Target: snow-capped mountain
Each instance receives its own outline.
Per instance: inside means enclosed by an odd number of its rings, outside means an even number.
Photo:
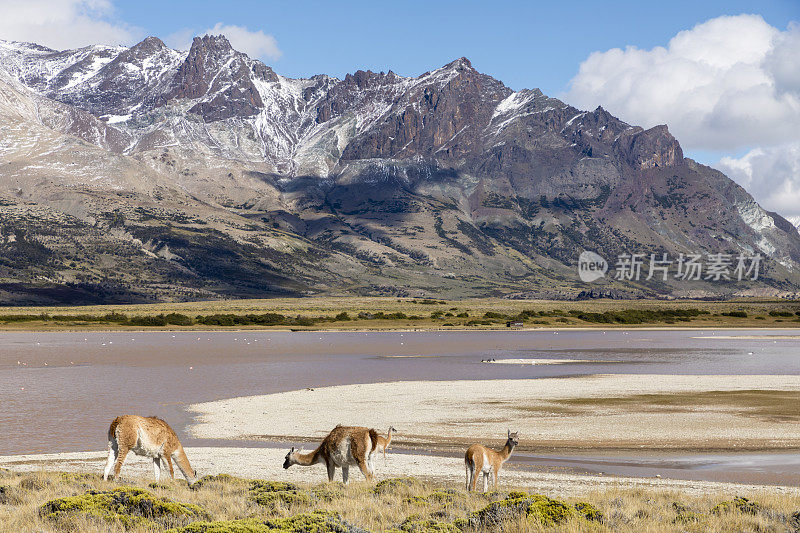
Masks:
[[[117,286],[122,298],[184,298],[288,292],[344,291],[366,293],[534,294],[551,296],[584,288],[573,270],[579,249],[590,249],[611,257],[619,253],[760,253],[771,258],[763,283],[746,289],[731,284],[611,283],[619,294],[736,294],[747,290],[775,294],[795,291],[800,257],[800,234],[778,214],[765,212],[747,193],[722,174],[684,158],[680,145],[664,125],[645,130],[625,123],[602,109],[583,111],[534,90],[513,91],[461,58],[415,78],[360,70],[341,79],[324,75],[292,80],[233,48],[223,35],[195,38],[189,51],[174,51],[152,36],[130,48],[97,46],[59,52],[33,44],[0,41],[0,117],[6,126],[0,134],[0,196],[4,198],[0,231],[9,253],[27,243],[52,260],[21,262],[0,272],[8,282]],[[102,262],[70,250],[88,242],[103,249],[124,244],[125,259],[113,252]],[[46,233],[55,221],[72,230]],[[26,237],[9,239],[23,225]],[[121,279],[108,278],[115,269],[123,271]],[[67,267],[52,257],[71,257]]]

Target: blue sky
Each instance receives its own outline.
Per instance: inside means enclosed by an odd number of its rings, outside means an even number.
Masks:
[[[468,57],[477,69],[500,79],[513,89],[540,87],[546,94],[559,95],[577,71],[579,65],[591,52],[629,45],[648,48],[667,42],[673,35],[698,23],[724,14],[757,13],[772,25],[783,30],[790,20],[800,20],[800,1],[782,0],[761,2],[727,1],[616,2],[430,1],[385,2],[364,0],[345,2],[232,1],[226,2],[134,0],[119,0],[114,3],[118,18],[162,39],[186,29],[200,31],[219,22],[263,31],[274,36],[283,54],[279,60],[266,60],[281,74],[294,77],[324,73],[340,76],[358,69],[389,70],[405,75],[416,75],[462,56]]]

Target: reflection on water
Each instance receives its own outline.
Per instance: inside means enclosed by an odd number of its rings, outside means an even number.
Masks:
[[[125,413],[158,414],[172,421],[179,428],[188,422],[183,407],[187,403],[321,386],[399,380],[508,379],[583,375],[597,373],[632,374],[800,374],[800,340],[792,337],[797,330],[769,331],[770,339],[746,338],[700,339],[697,331],[594,331],[396,332],[276,332],[272,331],[176,332],[0,332],[0,424],[5,436],[0,442],[0,454],[74,451],[103,448],[108,423],[114,416]],[[582,362],[553,365],[512,365],[479,363],[484,359],[574,359]],[[735,335],[757,335],[761,332],[737,331]],[[702,336],[731,334],[707,331]]]
[[[790,451],[765,453],[750,452],[738,453],[698,453],[694,454],[661,452],[643,452],[639,454],[624,452],[589,455],[585,454],[563,455],[534,455],[520,454],[511,457],[519,467],[576,473],[598,474],[631,477],[652,477],[659,476],[665,478],[757,484],[773,484],[800,485],[800,453]]]

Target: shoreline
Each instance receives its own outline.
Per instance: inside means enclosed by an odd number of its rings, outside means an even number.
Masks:
[[[582,443],[572,443],[561,441],[545,441],[532,445],[520,444],[517,448],[518,453],[541,455],[560,455],[574,457],[586,455],[614,457],[627,454],[632,455],[657,454],[715,454],[758,453],[778,455],[789,452],[796,452],[800,454],[800,441],[779,443],[772,442],[768,445],[763,442],[753,442],[727,445],[723,442],[692,445],[685,442],[677,442],[670,446],[661,444],[644,446],[639,441],[615,444],[604,443],[589,446]],[[229,441],[216,447],[224,448],[239,447],[278,447],[282,445],[295,446],[299,443],[310,449],[322,439],[296,435],[246,435]],[[405,453],[424,452],[424,454],[442,455],[462,452],[475,439],[466,439],[455,443],[407,441],[394,436],[391,449]],[[499,448],[503,445],[499,439],[489,445]],[[382,428],[375,428],[380,434]],[[195,439],[201,441],[215,439]]]
[[[294,437],[297,441],[322,439],[335,423],[378,428],[396,426],[396,441],[408,446],[447,447],[498,441],[508,428],[520,431],[523,451],[527,442],[548,448],[569,448],[577,443],[582,448],[633,449],[638,448],[699,450],[769,449],[780,450],[800,448],[800,422],[783,420],[786,396],[800,399],[800,376],[768,375],[683,375],[601,374],[580,377],[501,380],[401,381],[333,386],[227,399],[189,405],[185,408],[194,421],[185,429],[193,438],[282,440]],[[320,410],[319,405],[339,407]],[[752,390],[758,391],[753,405]]]
[[[800,487],[790,485],[737,483],[664,478],[574,474],[543,472],[520,468],[509,463],[503,470],[500,477],[500,486],[530,487],[539,492],[562,496],[582,495],[607,489],[652,489],[683,492],[695,495],[724,493],[731,494],[777,494],[800,495]],[[286,450],[263,448],[186,447],[187,455],[200,476],[225,473],[245,478],[277,480],[299,483],[322,483],[326,478],[324,466],[281,468]],[[375,461],[377,480],[395,477],[413,477],[463,489],[465,477],[462,459],[447,457],[390,453],[386,463],[380,457]],[[6,456],[0,456],[0,467],[16,472],[52,471],[102,473],[107,455],[106,451]],[[122,471],[125,478],[152,481],[152,460],[130,454]],[[357,471],[352,477],[357,483],[364,480]]]
[[[335,327],[319,328],[311,326],[294,328],[266,326],[240,326],[223,329],[216,327],[192,326],[179,327],[155,326],[143,330],[141,326],[132,326],[128,328],[117,326],[104,327],[99,325],[41,327],[39,323],[34,327],[11,327],[11,324],[0,325],[0,332],[82,332],[86,331],[115,333],[182,332],[230,333],[255,331],[297,333],[303,332],[324,333],[350,332],[357,333],[397,332],[401,333],[424,332],[479,332],[484,331],[514,333],[537,332],[604,331],[753,331],[800,330],[800,325],[794,326],[779,324],[768,326],[730,326],[726,325],[688,326],[679,325],[673,326],[664,326],[620,324],[608,324],[593,326],[560,326],[509,328],[502,326],[493,327],[479,326],[467,328],[434,326],[404,327],[390,327],[359,328]],[[742,340],[758,340],[769,336],[712,336],[708,337],[692,337],[697,339]],[[774,335],[769,340],[779,339],[794,340],[800,339],[799,335]]]

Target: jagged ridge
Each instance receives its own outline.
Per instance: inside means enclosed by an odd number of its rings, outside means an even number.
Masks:
[[[272,292],[345,290],[363,293],[453,291],[466,294],[561,293],[582,288],[573,271],[578,249],[593,249],[609,257],[622,252],[697,252],[763,253],[773,259],[761,290],[783,293],[795,290],[800,235],[778,215],[764,211],[745,191],[718,172],[684,158],[680,145],[664,125],[645,130],[625,123],[601,108],[584,112],[534,89],[514,92],[461,58],[415,78],[360,70],[340,80],[324,75],[292,80],[234,49],[223,35],[196,38],[188,52],[173,51],[153,36],[130,48],[96,46],[61,52],[25,43],[0,43],[0,67],[8,73],[0,81],[0,111],[12,121],[0,149],[14,164],[2,171],[3,185],[11,206],[23,201],[74,217],[79,224],[104,225],[114,212],[123,217],[117,237],[142,249],[142,261],[180,274],[165,293],[193,284],[190,294],[259,294]],[[742,290],[731,285],[622,284],[628,294],[732,294]],[[212,230],[234,249],[230,260],[247,268],[208,272],[203,263],[216,251],[202,244]],[[76,277],[70,270],[53,264],[48,271],[56,284]],[[78,137],[89,144],[67,153],[53,148],[71,143],[59,133]],[[294,282],[284,277],[285,262],[301,257]],[[177,226],[198,234],[198,239],[177,238],[175,220],[189,220]],[[2,232],[9,235],[22,219],[10,217]],[[31,122],[44,129],[34,139],[25,132]],[[100,266],[84,276],[92,282],[102,279]],[[244,261],[253,248],[262,257],[254,264]],[[230,276],[252,279],[246,289]],[[36,241],[41,243],[41,228],[32,228]]]

